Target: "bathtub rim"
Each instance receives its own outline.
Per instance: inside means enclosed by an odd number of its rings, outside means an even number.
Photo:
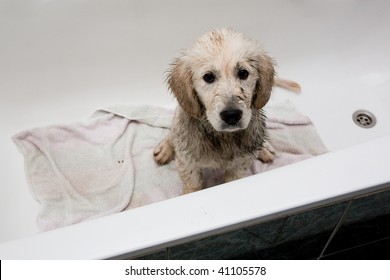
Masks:
[[[157,250],[257,223],[264,222],[298,212],[307,210],[384,189],[390,187],[390,175],[386,168],[390,163],[390,135],[273,170],[191,194],[170,199],[112,215],[55,230],[37,234],[20,239],[0,243],[0,259],[101,259],[134,257],[153,252]],[[147,220],[149,223],[143,223],[132,229],[129,225],[140,220]],[[365,165],[361,164],[361,159],[370,164],[370,174],[365,173]],[[284,191],[277,201],[272,199],[272,193]],[[231,204],[239,201],[240,209],[232,209]],[[223,199],[226,203],[214,203]],[[266,184],[269,188],[264,188],[261,184]],[[311,187],[316,183],[316,189]],[[305,176],[309,171],[310,176]],[[283,187],[288,184],[288,188]]]

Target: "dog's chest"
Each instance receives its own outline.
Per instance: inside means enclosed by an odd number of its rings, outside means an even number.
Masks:
[[[257,122],[250,123],[247,129],[234,132],[220,132],[216,131],[209,125],[204,126],[200,121],[189,118],[185,114],[182,119],[178,118],[176,123],[173,127],[172,138],[175,148],[178,157],[182,157],[183,161],[190,162],[195,166],[209,168],[228,168],[239,165],[254,159],[254,152],[261,148],[264,136],[263,123],[262,118]]]
[[[243,160],[247,161],[253,158],[253,154],[251,150],[243,141],[242,137],[239,136],[235,137],[232,135],[224,136],[220,136],[205,134],[199,134],[198,137],[199,137],[198,141],[194,141],[194,143],[198,143],[200,145],[198,149],[194,149],[193,159],[200,165],[204,167],[214,167],[212,168],[226,167],[231,165],[235,165],[239,162]]]

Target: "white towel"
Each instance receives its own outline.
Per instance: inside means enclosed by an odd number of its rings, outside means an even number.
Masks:
[[[33,196],[41,204],[38,216],[38,226],[43,231],[61,227],[114,213],[181,195],[183,187],[173,160],[169,165],[159,166],[153,160],[153,148],[167,135],[173,115],[173,110],[148,106],[133,107],[129,106],[115,106],[95,112],[87,121],[65,125],[56,125],[26,130],[14,136],[13,139],[24,156],[26,176]],[[267,107],[270,141],[276,150],[277,155],[273,163],[269,164],[254,162],[251,173],[259,173],[317,155],[327,151],[309,118],[298,113],[288,101]],[[207,186],[221,183],[218,173],[212,172],[207,175]]]

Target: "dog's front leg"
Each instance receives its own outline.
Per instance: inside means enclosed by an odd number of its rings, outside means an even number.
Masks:
[[[174,157],[175,156],[175,152],[174,147],[172,143],[171,137],[169,134],[165,139],[156,146],[153,152],[155,162],[161,165],[169,163]]]
[[[225,172],[224,176],[225,182],[230,182],[238,179],[243,178],[249,175],[249,168],[251,164],[252,161],[250,160],[246,161],[238,161],[238,163],[235,167],[226,169]]]
[[[178,156],[176,159],[176,163],[179,174],[184,184],[184,187],[183,194],[186,194],[197,191],[202,189],[203,182],[202,177],[202,173],[200,169],[194,166],[184,163],[187,161],[181,160]]]
[[[227,170],[225,173],[224,180],[225,178],[225,183],[229,182],[245,177],[246,173],[245,171],[241,170],[240,171],[236,170]]]
[[[271,163],[275,157],[275,150],[270,143],[266,140],[264,140],[263,145],[263,147],[259,150],[258,150],[256,155],[257,159],[264,163]]]

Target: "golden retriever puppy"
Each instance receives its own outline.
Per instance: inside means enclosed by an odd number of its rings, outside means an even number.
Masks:
[[[230,29],[213,30],[202,36],[189,48],[184,50],[182,55],[173,62],[167,78],[169,87],[179,103],[174,116],[172,127],[169,134],[154,150],[155,161],[159,164],[165,164],[175,158],[178,171],[184,184],[184,193],[188,193],[202,189],[203,181],[202,172],[205,168],[220,169],[224,170],[224,177],[227,182],[246,176],[248,169],[255,158],[265,162],[271,162],[274,157],[274,148],[266,141],[267,137],[265,118],[262,108],[268,101],[274,84],[295,91],[299,91],[299,85],[293,82],[279,79],[275,79],[275,72],[272,59],[265,54],[258,42]]]

